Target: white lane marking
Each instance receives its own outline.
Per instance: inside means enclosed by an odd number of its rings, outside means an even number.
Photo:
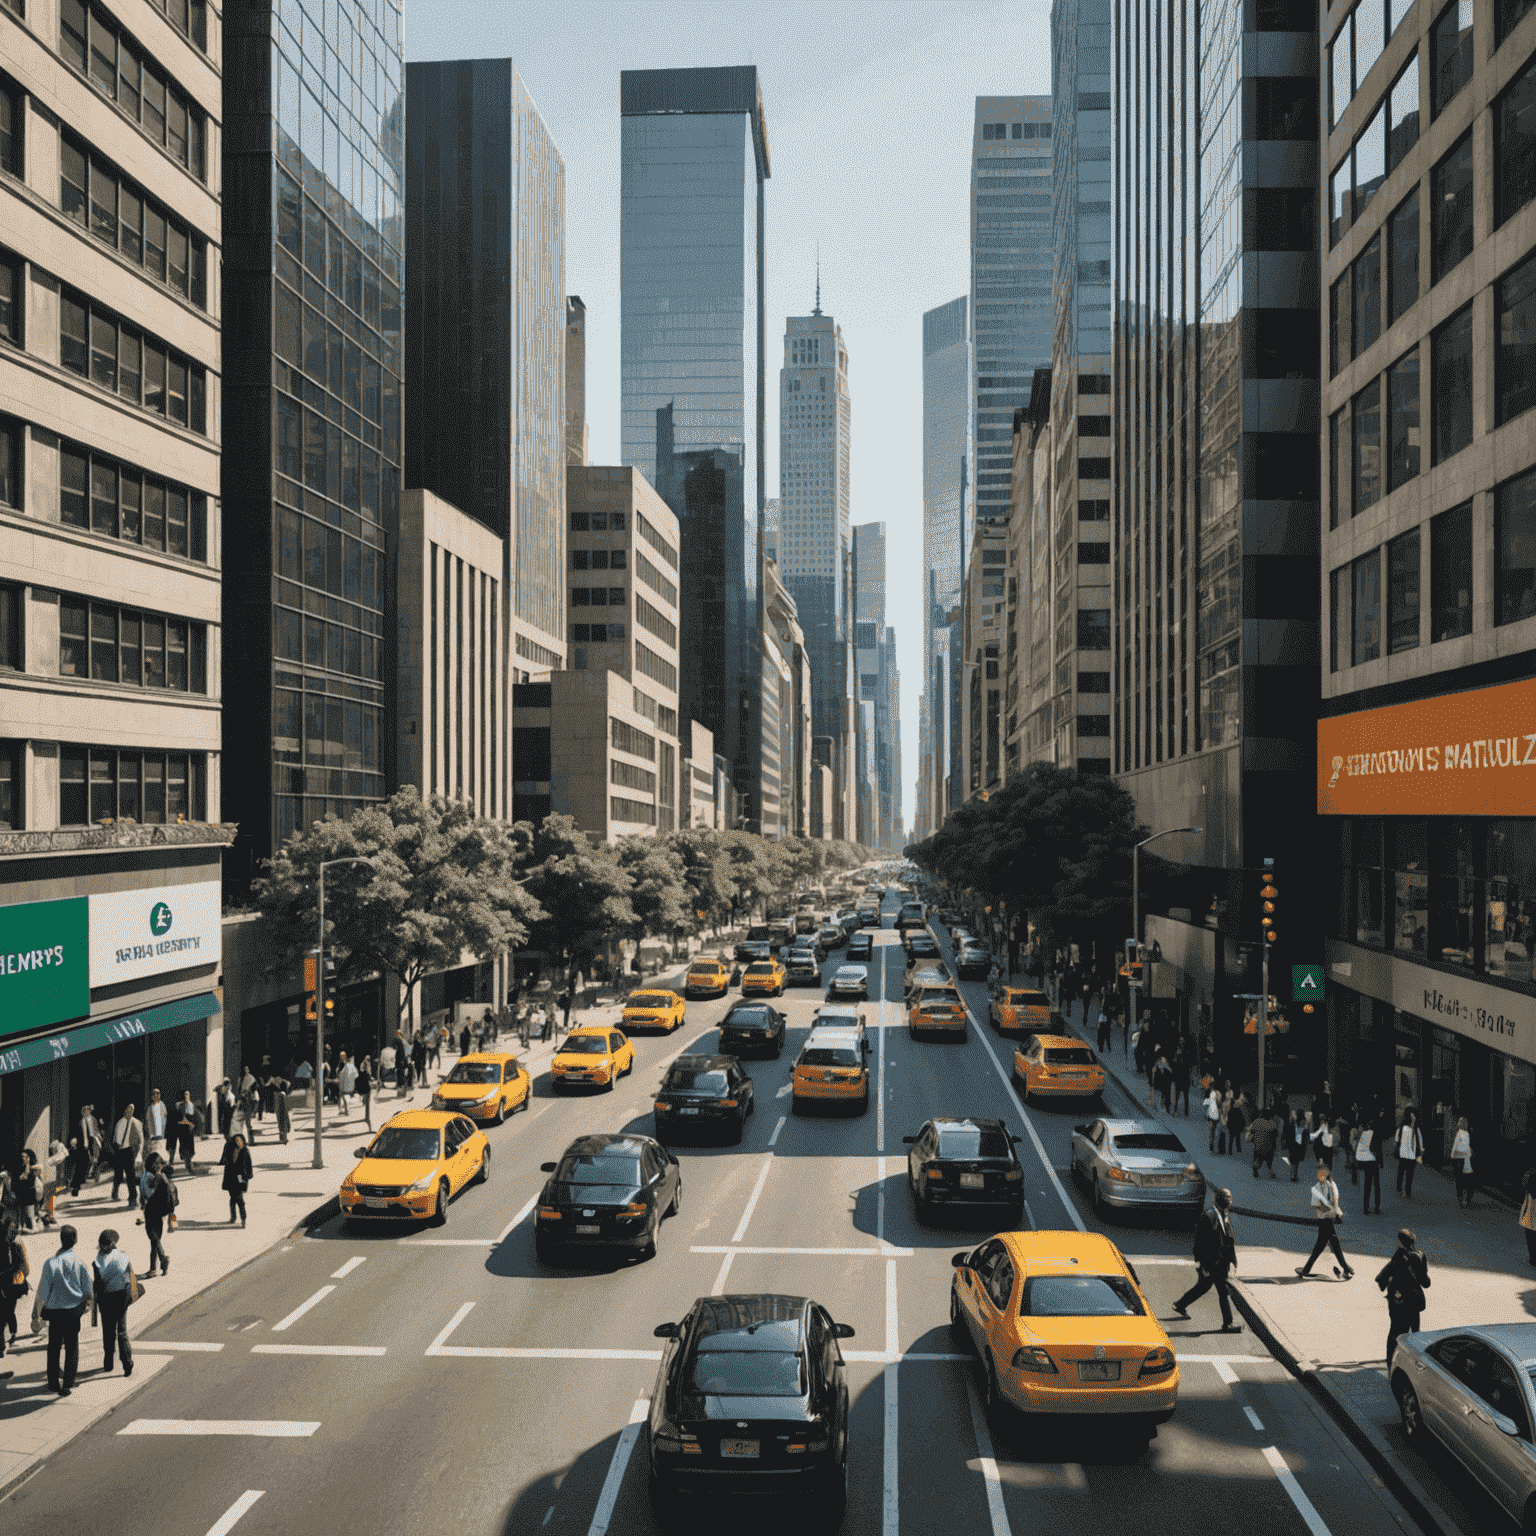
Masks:
[[[777,1091],[775,1097],[781,1099],[791,1095],[793,1091],[793,1086],[791,1082],[782,1086]]]
[[[623,1480],[641,1425],[649,1414],[649,1399],[641,1398],[634,1404],[629,1421],[621,1432],[588,1532],[588,1536],[605,1536],[613,1515]]]
[[[294,1421],[150,1419],[136,1419],[118,1431],[118,1435],[213,1436],[246,1436],[276,1438],[305,1438],[313,1436],[321,1426],[319,1422]]]
[[[771,1148],[775,1146],[779,1137],[787,1122],[787,1116],[781,1116],[778,1121],[768,1141],[768,1146]]]
[[[386,1347],[343,1345],[254,1345],[250,1352],[254,1354],[327,1357],[383,1357],[386,1353]]]
[[[455,1248],[459,1247],[488,1249],[497,1246],[501,1238],[436,1238],[413,1238],[404,1240],[399,1246],[423,1246]]]
[[[221,1352],[225,1347],[224,1342],[195,1342],[148,1340],[135,1340],[136,1349],[142,1352],[167,1351],[200,1352]]]
[[[723,1294],[728,1275],[733,1263],[735,1255],[735,1250],[730,1250],[725,1254],[713,1285],[711,1294],[717,1296]]]
[[[1162,1266],[1173,1267],[1190,1265],[1192,1261],[1188,1258],[1173,1257],[1169,1256],[1125,1255],[1128,1262],[1138,1266]]]
[[[876,1160],[877,1170],[877,1206],[876,1241],[881,1248],[885,1248],[885,1194],[886,1160],[879,1156]]]
[[[893,1361],[885,1363],[883,1375],[884,1399],[884,1464],[882,1514],[882,1536],[899,1536],[899,1445],[898,1364]]]
[[[1238,1381],[1238,1376],[1230,1364],[1225,1359],[1217,1359],[1212,1362],[1221,1381],[1228,1386],[1236,1385]]]
[[[331,1275],[332,1280],[339,1280],[344,1278],[366,1262],[366,1256],[356,1256],[350,1259]]]
[[[915,1250],[888,1246],[884,1248],[866,1246],[860,1247],[841,1247],[751,1246],[732,1244],[708,1246],[702,1245],[689,1248],[690,1253],[707,1254],[722,1254],[733,1252],[751,1256],[785,1255],[792,1256],[862,1256],[895,1258],[914,1256]]]
[[[1331,1536],[1329,1529],[1303,1490],[1278,1449],[1272,1445],[1264,1448],[1263,1455],[1293,1503],[1312,1536]]]
[[[1264,1427],[1262,1422],[1253,1407],[1244,1404],[1244,1412],[1253,1428],[1260,1433],[1264,1433]]]
[[[880,1019],[877,1028],[878,1045],[877,1052],[876,1133],[877,1139],[877,1154],[883,1154],[885,1141],[885,1044],[886,1028],[884,1014],[886,1003],[882,1000],[880,1004]]]
[[[207,1532],[207,1536],[227,1536],[245,1513],[249,1511],[260,1498],[264,1496],[264,1490],[247,1490]]]
[[[502,1242],[520,1225],[524,1222],[534,1209],[538,1202],[539,1195],[535,1194],[506,1226],[495,1241],[498,1245]]]
[[[890,1260],[887,1265],[886,1302],[886,1351],[891,1357],[899,1356],[897,1297],[897,1272],[895,1260]]]
[[[555,1511],[555,1505],[550,1505],[547,1510],[545,1516],[541,1522],[541,1527],[548,1526]]]
[[[733,1243],[740,1243],[745,1233],[772,1166],[772,1159],[765,1159],[761,1171],[742,1217],[732,1239]]]
[[[475,1302],[465,1302],[458,1310],[424,1353],[429,1356],[437,1354],[441,1351],[447,1340],[474,1307]]]
[[[1011,1536],[1011,1529],[1006,1512],[994,1449],[984,1415],[981,1410],[970,1373],[967,1373],[965,1382],[966,1392],[986,1495],[993,1536]]]
[[[940,1353],[916,1351],[893,1355],[883,1351],[861,1351],[845,1350],[842,1355],[845,1362],[889,1365],[897,1363],[956,1363],[971,1360],[969,1355],[958,1353]]]
[[[326,1285],[272,1327],[272,1331],[285,1331],[337,1288],[333,1285]]]
[[[555,1360],[605,1362],[619,1360],[655,1361],[663,1358],[660,1350],[503,1347],[439,1346],[426,1351],[434,1357],[472,1359]]]

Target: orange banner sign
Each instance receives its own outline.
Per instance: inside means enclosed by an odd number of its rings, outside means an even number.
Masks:
[[[1318,809],[1321,814],[1536,816],[1536,679],[1523,681],[1325,719],[1318,723]]]

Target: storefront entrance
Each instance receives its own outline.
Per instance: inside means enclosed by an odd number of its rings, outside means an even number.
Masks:
[[[148,1096],[146,1080],[148,1040],[142,1038],[94,1049],[69,1058],[69,1115],[71,1126],[86,1103],[94,1104],[96,1117],[105,1135],[108,1127],[114,1124],[128,1104],[134,1104],[136,1117],[141,1119]]]

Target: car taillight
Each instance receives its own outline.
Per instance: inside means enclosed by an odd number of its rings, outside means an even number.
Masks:
[[[670,1111],[672,1107],[669,1102],[658,1100],[653,1104],[656,1112],[666,1112]]]
[[[1022,1181],[1023,1174],[1021,1169],[1015,1169],[1004,1173],[1005,1181],[1010,1182],[1017,1182]]]
[[[541,1220],[557,1220],[562,1219],[562,1213],[558,1210],[551,1207],[544,1207],[540,1206],[537,1212],[537,1218]]]
[[[739,1101],[734,1098],[729,1098],[718,1101],[721,1107],[737,1107]]]
[[[944,1176],[943,1170],[931,1168],[927,1170],[927,1177],[931,1179],[943,1180]]]
[[[1049,1355],[1043,1348],[1034,1347],[1018,1348],[1013,1357],[1012,1362],[1013,1368],[1039,1374],[1057,1374],[1056,1368]]]
[[[1165,1374],[1175,1369],[1176,1361],[1170,1348],[1158,1347],[1149,1352],[1142,1363],[1139,1373],[1140,1378]]]

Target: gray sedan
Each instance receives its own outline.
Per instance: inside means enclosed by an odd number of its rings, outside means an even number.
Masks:
[[[1399,1339],[1390,1364],[1391,1387],[1398,1402],[1405,1439],[1421,1451],[1431,1435],[1451,1450],[1525,1531],[1536,1530],[1536,1451],[1531,1438],[1536,1409],[1531,1372],[1536,1369],[1536,1323],[1508,1323],[1411,1333]]]
[[[1152,1121],[1101,1118],[1074,1128],[1071,1146],[1071,1174],[1091,1189],[1094,1208],[1101,1215],[1115,1209],[1168,1209],[1192,1220],[1204,1207],[1205,1181],[1179,1138]]]

